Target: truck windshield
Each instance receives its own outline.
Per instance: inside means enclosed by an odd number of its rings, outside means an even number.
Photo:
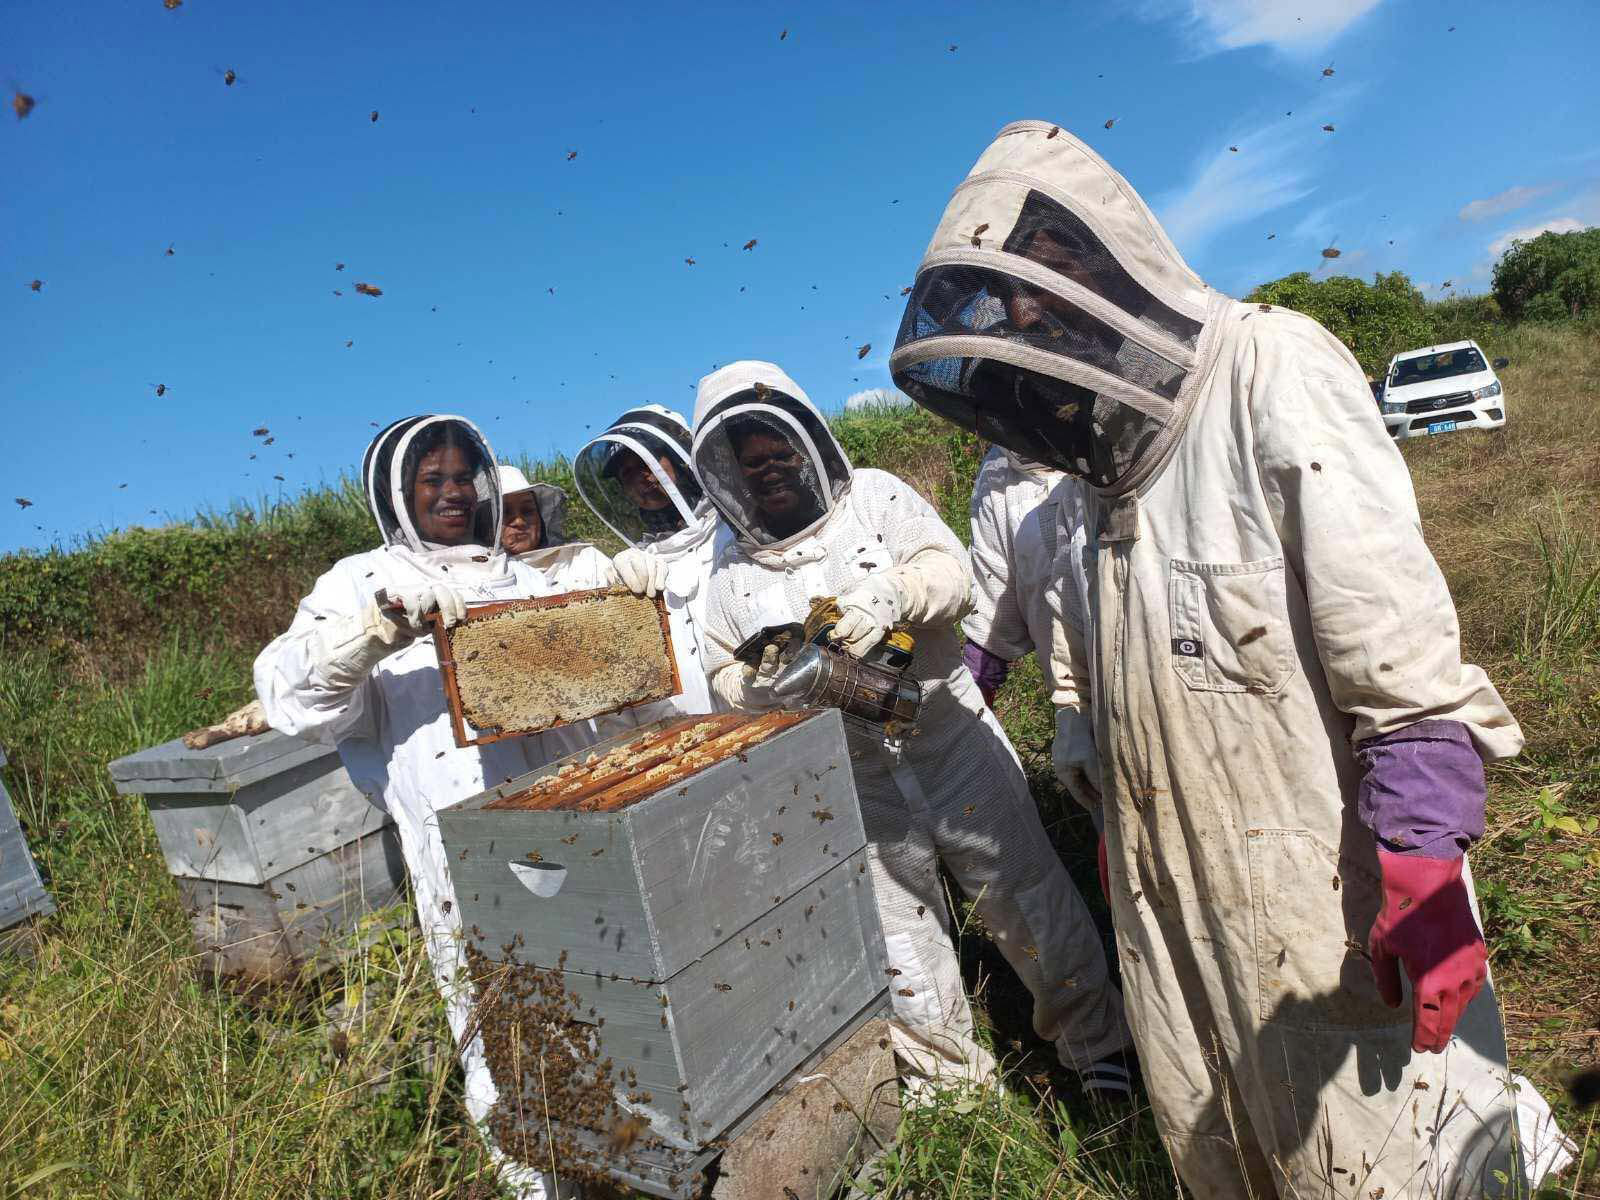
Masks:
[[[1487,367],[1482,356],[1473,346],[1400,360],[1396,362],[1390,386],[1398,387],[1484,371]]]

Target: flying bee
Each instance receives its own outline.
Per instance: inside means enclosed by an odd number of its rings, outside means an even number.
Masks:
[[[380,297],[383,293],[380,287],[363,282],[357,282],[355,285],[355,291],[359,294],[374,297]]]
[[[376,123],[379,118],[379,114],[378,110],[372,110],[369,115],[369,123]]]
[[[872,346],[870,342],[857,348],[856,352],[858,360],[864,359],[871,350]]]
[[[30,290],[36,293],[41,291],[44,282],[40,279],[35,278],[29,283]]]
[[[34,97],[19,90],[14,89],[12,104],[13,109],[18,119],[23,119],[30,115],[36,105],[36,101]]]
[[[163,397],[168,389],[164,383],[151,384],[157,397]]]
[[[743,245],[742,249],[746,251],[752,250],[758,243],[758,239],[752,238]]]

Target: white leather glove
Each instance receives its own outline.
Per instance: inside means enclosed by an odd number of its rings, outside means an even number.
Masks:
[[[431,630],[427,617],[436,610],[442,616],[447,627],[458,624],[466,615],[465,600],[455,591],[444,583],[426,583],[386,593],[388,602],[382,614],[410,638],[424,636]]]
[[[623,550],[612,560],[621,584],[637,595],[653,598],[665,591],[668,563],[659,555],[651,554],[634,546]]]
[[[833,638],[842,644],[846,652],[857,658],[863,657],[883,640],[892,626],[900,620],[904,602],[904,594],[898,579],[885,571],[868,576],[854,588],[837,599],[842,614],[834,627]]]
[[[1052,746],[1052,764],[1057,778],[1079,804],[1091,813],[1095,813],[1102,807],[1102,782],[1093,722],[1088,715],[1072,708],[1062,707],[1056,711],[1056,734]]]
[[[749,711],[762,711],[781,707],[784,700],[773,691],[773,686],[782,668],[777,645],[767,645],[758,668],[737,662],[721,669],[712,679],[713,688],[730,706]]]

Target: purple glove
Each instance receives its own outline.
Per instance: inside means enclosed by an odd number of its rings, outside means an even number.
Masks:
[[[1007,661],[993,654],[977,643],[969,639],[964,644],[962,656],[963,662],[973,677],[986,704],[992,708],[995,696],[1007,677],[1011,665]]]
[[[1374,834],[1382,850],[1440,859],[1458,859],[1483,832],[1486,787],[1482,761],[1465,726],[1453,720],[1426,720],[1357,745],[1357,757],[1365,769],[1357,800],[1360,819]]]

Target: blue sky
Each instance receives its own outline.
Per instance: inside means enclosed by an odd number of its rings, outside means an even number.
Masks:
[[[0,81],[37,99],[25,121],[0,112],[0,397],[6,412],[0,552],[297,492],[351,468],[376,424],[416,411],[473,415],[503,456],[571,451],[624,407],[647,401],[687,408],[699,375],[737,357],[776,359],[826,408],[888,381],[886,357],[915,265],[949,193],[1000,125],[1023,116],[1054,120],[1094,145],[1146,195],[1200,274],[1226,292],[1323,263],[1318,251],[1336,238],[1346,273],[1402,268],[1430,288],[1485,289],[1496,248],[1514,233],[1600,222],[1600,90],[1592,86],[1600,7],[1587,0],[1520,5],[1390,0],[1153,0],[1127,5],[614,5],[270,3],[14,0],[0,17]]]

